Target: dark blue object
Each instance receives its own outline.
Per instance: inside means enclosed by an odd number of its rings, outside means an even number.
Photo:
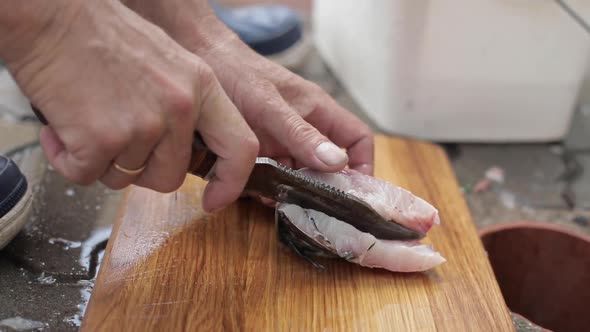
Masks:
[[[24,196],[26,192],[28,184],[25,176],[20,171],[17,165],[10,159],[4,156],[0,155],[0,218],[6,215],[9,211],[15,207]]]
[[[292,10],[287,7],[278,5],[269,5],[247,6],[235,8],[223,8],[210,1],[212,6],[220,20],[238,35],[240,39],[258,53],[264,56],[268,56],[276,54],[286,50],[302,39],[303,31],[302,23],[297,14]]]

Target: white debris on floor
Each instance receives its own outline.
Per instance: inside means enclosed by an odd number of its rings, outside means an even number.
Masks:
[[[47,241],[51,244],[55,244],[58,243],[64,245],[63,250],[68,250],[73,248],[77,248],[81,247],[82,242],[76,241],[72,241],[62,238],[51,238]]]
[[[485,173],[485,177],[491,181],[493,181],[499,183],[503,183],[504,181],[504,173],[505,173],[503,168],[496,166],[491,166]]]
[[[25,331],[35,329],[45,328],[47,324],[38,321],[30,320],[17,316],[10,318],[0,320],[0,327],[7,327],[17,331]]]
[[[37,279],[38,282],[45,285],[50,285],[55,283],[56,281],[56,279],[52,276],[51,275],[45,276],[45,272],[43,272],[42,271],[41,276],[40,275]]]

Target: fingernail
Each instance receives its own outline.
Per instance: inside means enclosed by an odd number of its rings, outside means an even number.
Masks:
[[[206,215],[210,215],[215,213],[218,208],[215,207],[210,204],[207,199],[204,199],[204,195],[203,194],[203,198],[201,201],[201,208]]]
[[[315,150],[315,156],[319,159],[325,164],[329,166],[335,166],[344,164],[348,161],[348,157],[345,152],[341,150],[338,146],[330,142],[322,142]]]

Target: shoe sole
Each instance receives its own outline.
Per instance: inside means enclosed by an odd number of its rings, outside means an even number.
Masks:
[[[28,186],[24,195],[14,207],[5,215],[0,220],[0,250],[2,250],[9,242],[13,240],[16,236],[25,226],[29,218],[32,208],[33,194],[32,196],[31,186]]]

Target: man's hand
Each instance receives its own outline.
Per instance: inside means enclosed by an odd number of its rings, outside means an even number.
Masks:
[[[217,19],[205,0],[125,0],[127,5],[161,27],[182,45],[201,57],[212,67],[225,90],[255,132],[260,142],[260,155],[273,157],[288,165],[298,167],[304,166],[323,171],[338,171],[346,165],[369,175],[373,175],[373,134],[366,124],[336,103],[329,95],[316,85],[255,53]],[[340,148],[346,149],[348,155],[342,153]]]
[[[98,179],[112,188],[122,188],[132,183],[163,192],[176,190],[185,178],[191,154],[191,145],[194,131],[198,130],[211,150],[218,155],[215,178],[208,184],[203,201],[204,210],[211,211],[224,207],[239,197],[251,171],[258,152],[258,141],[215,77],[213,70],[198,57],[185,50],[162,31],[117,1],[54,1],[62,6],[59,15],[49,17],[38,31],[32,28],[14,29],[22,33],[21,38],[11,38],[0,34],[0,41],[6,41],[1,47],[12,52],[3,56],[16,80],[31,102],[43,112],[50,124],[41,131],[41,143],[51,165],[65,177],[79,184],[90,184]],[[145,170],[137,175],[129,175],[115,168],[113,162],[127,169],[138,169],[145,166]],[[27,41],[24,46],[18,41]]]
[[[373,175],[373,135],[368,126],[348,111],[343,108],[317,85],[258,55],[237,39],[220,42],[220,46],[209,50],[195,50],[215,71],[220,82],[257,135],[261,144],[260,154],[271,156],[291,166],[300,167],[309,167],[324,171],[337,171],[347,166],[369,175]],[[340,148],[346,149],[346,155]]]

